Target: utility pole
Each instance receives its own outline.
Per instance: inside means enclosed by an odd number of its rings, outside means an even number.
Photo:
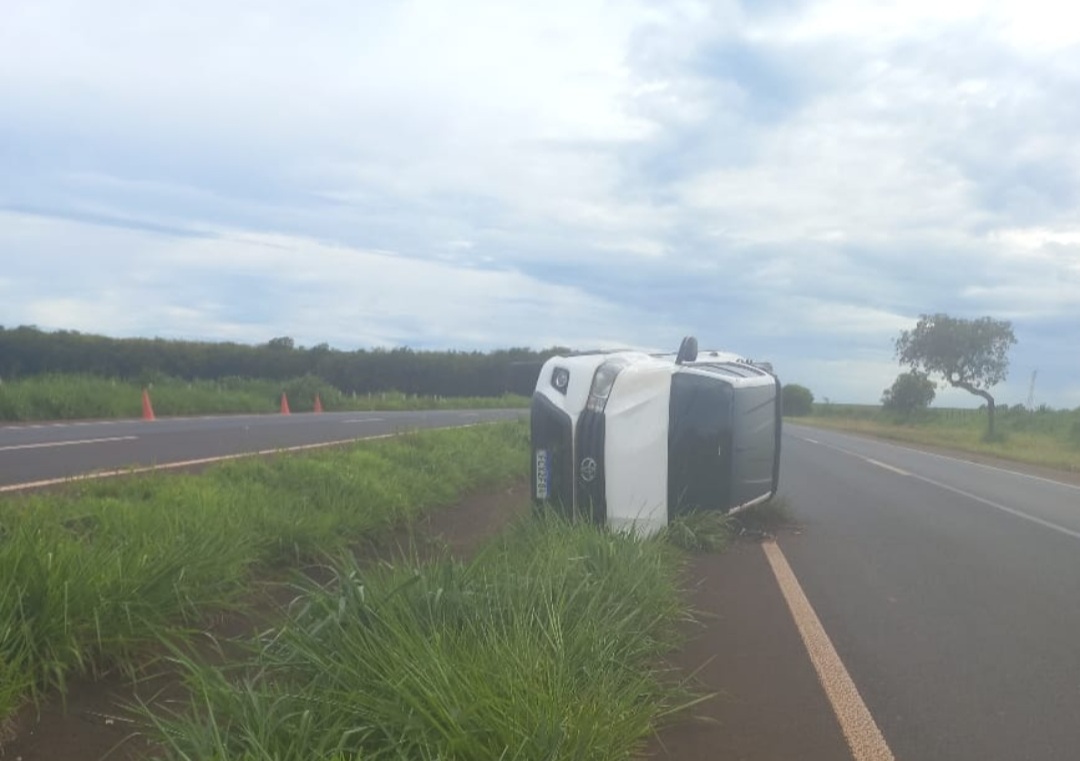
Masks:
[[[1035,385],[1038,371],[1037,367],[1032,373],[1030,382],[1028,398],[1027,399],[1027,407],[1030,411],[1034,411],[1034,403]]]

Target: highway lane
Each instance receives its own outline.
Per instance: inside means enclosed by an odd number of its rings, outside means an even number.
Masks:
[[[784,552],[897,759],[1003,760],[1079,758],[1080,750],[1080,488],[825,430],[787,425],[784,443],[781,485],[804,529],[779,539]]]
[[[412,429],[445,427],[528,416],[526,410],[441,410],[396,412],[357,412],[281,415],[253,415],[192,418],[164,418],[153,421],[130,420],[0,426],[0,486],[72,476],[94,471],[160,464],[397,433]]]

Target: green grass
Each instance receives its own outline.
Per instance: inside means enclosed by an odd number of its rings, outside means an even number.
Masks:
[[[737,532],[732,517],[720,512],[709,510],[695,510],[672,517],[660,533],[660,538],[684,550],[714,552],[723,551],[734,538]]]
[[[313,411],[317,393],[326,411],[351,411],[527,407],[528,400],[520,396],[436,398],[385,392],[363,395],[347,395],[316,377],[307,376],[283,382],[253,379],[226,378],[219,381],[184,381],[173,379],[158,380],[149,389],[155,414],[161,416],[179,416],[203,414],[278,413],[282,393],[286,393],[292,412]],[[137,383],[86,375],[47,375],[0,384],[0,421],[30,421],[76,419],[129,418],[140,417],[142,410],[142,387]]]
[[[994,441],[987,441],[986,434],[987,423],[985,410],[951,409],[932,409],[910,421],[899,420],[872,405],[815,405],[814,416],[791,418],[792,422],[855,432],[905,442],[936,446],[1070,471],[1080,471],[1080,411],[1042,409],[1030,411],[1019,408],[999,409],[996,418],[996,435]]]
[[[334,579],[323,587],[307,583],[286,622],[250,645],[249,656],[228,669],[204,666],[179,655],[194,698],[189,706],[170,712],[146,708],[168,759],[300,760],[323,759],[598,760],[631,758],[661,720],[692,699],[679,682],[660,669],[663,655],[677,645],[674,622],[688,615],[677,586],[678,557],[668,543],[611,533],[594,526],[540,514],[522,522],[466,564],[443,558],[430,564],[361,569],[349,554],[336,561]]]
[[[780,495],[734,514],[728,514],[707,510],[696,510],[673,517],[658,536],[662,539],[679,548],[690,551],[716,552],[723,551],[731,542],[744,535],[774,534],[781,529],[794,523],[788,500]]]
[[[527,461],[527,427],[520,422],[422,433],[306,455],[240,460],[213,468],[198,476],[154,475],[81,483],[66,491],[0,500],[0,720],[50,689],[62,690],[71,674],[93,673],[136,660],[141,649],[162,637],[185,637],[184,628],[209,610],[229,605],[244,593],[257,569],[306,562],[409,520],[425,509],[451,503],[465,492],[522,475]]]

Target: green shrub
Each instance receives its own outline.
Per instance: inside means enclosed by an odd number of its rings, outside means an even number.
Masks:
[[[935,397],[936,384],[928,378],[927,374],[917,371],[912,371],[898,375],[892,386],[884,391],[882,397],[882,405],[884,410],[894,413],[902,420],[909,420],[921,413],[925,412]]]
[[[1067,439],[1070,444],[1076,448],[1080,448],[1080,418],[1079,418],[1072,421],[1070,426],[1069,426]]]
[[[813,412],[814,395],[807,387],[792,383],[782,386],[782,413],[786,416],[807,416]]]

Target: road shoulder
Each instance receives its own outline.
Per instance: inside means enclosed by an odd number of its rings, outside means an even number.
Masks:
[[[696,673],[697,688],[717,696],[695,707],[691,716],[683,716],[678,722],[661,730],[649,747],[649,758],[690,760],[723,758],[738,761],[827,761],[851,758],[848,746],[817,677],[791,615],[761,547],[753,542],[739,542],[723,554],[693,554],[684,571],[689,597],[699,622],[685,625],[686,645],[671,658],[673,665],[686,673]]]

